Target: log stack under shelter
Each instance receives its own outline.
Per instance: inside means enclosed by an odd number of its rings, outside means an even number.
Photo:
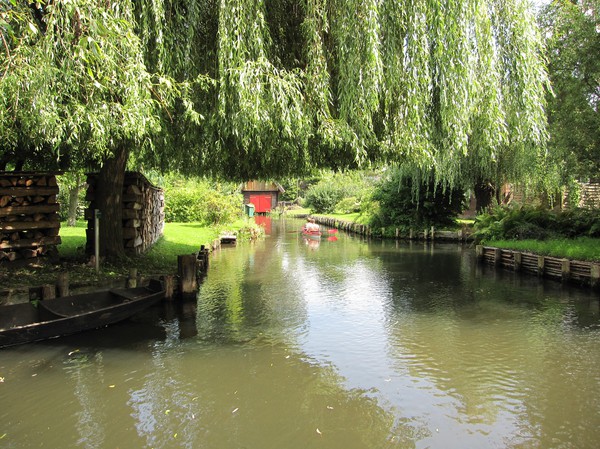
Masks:
[[[162,236],[164,228],[164,191],[152,185],[140,172],[127,172],[125,176],[122,199],[123,237],[123,244],[126,252],[132,254],[141,254],[147,250]],[[86,250],[89,254],[93,254],[94,236],[94,223],[95,197],[97,174],[88,174],[87,182],[88,186],[86,197],[90,204],[85,214],[88,221]]]
[[[0,172],[0,262],[12,261],[23,259],[31,259],[56,252],[56,246],[62,242],[59,235],[60,227],[60,221],[59,214],[60,206],[57,200],[59,190],[56,179],[58,173],[22,172]]]

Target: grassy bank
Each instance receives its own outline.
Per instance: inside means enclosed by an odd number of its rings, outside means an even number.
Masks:
[[[485,246],[490,246],[519,251],[560,258],[565,258],[573,260],[596,261],[600,261],[600,239],[585,237],[572,239],[524,240],[492,240],[485,242]],[[360,214],[356,213],[354,214],[326,214],[326,216],[345,221],[354,222],[361,224],[368,224],[368,218]],[[287,211],[285,212],[291,216],[298,215],[307,215],[311,214],[311,210],[306,208]],[[474,220],[470,220],[458,219],[456,223],[456,229],[465,226],[472,227]]]
[[[94,266],[88,263],[90,258],[83,253],[86,241],[86,222],[78,222],[75,227],[61,226],[60,232],[62,243],[58,246],[59,260],[53,261],[44,258],[36,265],[26,265],[18,262],[0,267],[0,289],[39,285],[55,282],[59,272],[68,271],[71,284],[95,284],[127,276],[130,268],[137,268],[140,275],[151,276],[177,273],[177,255],[196,253],[202,245],[209,245],[223,230],[238,230],[255,226],[253,221],[243,218],[233,223],[223,226],[206,226],[199,223],[166,223],[163,236],[148,252],[138,257],[129,258],[118,264],[101,263],[100,272],[96,273]]]
[[[510,249],[519,251],[560,258],[565,258],[575,260],[596,261],[600,261],[600,239],[584,237],[573,239],[561,239],[537,240],[492,240],[485,242],[485,246],[491,246],[506,249]]]

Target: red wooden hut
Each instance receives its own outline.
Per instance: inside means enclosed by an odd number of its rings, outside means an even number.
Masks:
[[[267,213],[276,208],[279,201],[279,195],[285,191],[282,186],[275,182],[263,181],[248,181],[241,188],[244,198],[244,204],[252,203],[255,208],[255,213]]]

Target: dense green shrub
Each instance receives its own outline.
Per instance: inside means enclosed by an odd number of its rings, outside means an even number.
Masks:
[[[336,173],[330,173],[324,172],[321,179],[316,183],[307,188],[305,196],[304,206],[310,208],[317,213],[348,213],[358,211],[363,199],[369,196],[374,184],[374,176],[372,173],[363,171],[352,171],[354,172]],[[349,212],[347,210],[348,208],[353,209]]]
[[[355,196],[353,196],[344,198],[336,204],[334,208],[334,212],[338,214],[347,214],[359,212],[361,211],[361,200]]]
[[[376,228],[387,227],[397,227],[403,229],[407,229],[411,227],[427,227],[432,226],[441,227],[453,225],[458,214],[462,212],[465,206],[465,196],[463,190],[456,188],[443,188],[433,182],[432,178],[425,179],[420,185],[414,186],[412,178],[404,175],[399,171],[393,171],[377,185],[372,195],[372,200],[379,206],[371,206],[373,211],[371,226]]]
[[[600,237],[600,210],[574,209],[562,212],[556,212],[546,209],[526,206],[512,207],[500,206],[478,216],[474,226],[475,230],[474,236],[478,241],[495,240],[519,240],[530,239],[543,240],[549,238],[559,238],[564,237],[571,238],[583,236],[594,237]]]
[[[242,214],[243,197],[232,185],[216,183],[201,179],[166,179],[165,192],[165,222],[199,222],[205,224],[219,224],[234,221]]]
[[[317,213],[330,213],[334,211],[335,205],[343,199],[345,192],[343,188],[332,183],[319,183],[308,190],[305,199],[305,205]]]

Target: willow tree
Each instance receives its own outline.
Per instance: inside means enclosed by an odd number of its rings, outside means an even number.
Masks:
[[[544,85],[546,78],[540,54],[539,36],[526,0],[255,0],[49,0],[42,27],[22,2],[10,0],[7,13],[0,16],[6,57],[2,61],[0,131],[11,139],[2,144],[5,155],[24,145],[57,156],[64,154],[80,164],[91,159],[120,174],[127,162],[199,173],[211,173],[237,180],[301,174],[314,167],[348,168],[374,163],[400,164],[407,173],[434,173],[438,184],[472,186],[476,183],[531,178],[542,155],[545,138]],[[166,101],[152,83],[162,78],[182,94],[177,101]]]
[[[204,75],[210,80],[208,93],[194,98],[194,105],[207,120],[199,128],[187,127],[176,135],[166,136],[164,142],[171,146],[173,138],[185,138],[184,146],[189,150],[184,168],[209,171],[235,179],[295,174],[315,166],[352,167],[374,162],[399,163],[408,171],[435,171],[439,183],[468,185],[530,178],[537,163],[543,159],[545,138],[544,91],[546,80],[539,34],[527,0],[303,0],[222,0],[194,1],[168,0],[136,0],[139,33],[145,43],[147,65],[171,74]],[[180,155],[181,144],[157,153],[160,157]]]
[[[76,166],[100,169],[96,200],[104,218],[101,230],[102,252],[113,257],[123,253],[121,216],[121,197],[125,169],[131,149],[137,147],[161,125],[156,118],[157,101],[151,95],[153,83],[144,66],[140,42],[133,30],[133,10],[127,2],[109,2],[93,0],[58,1],[35,7],[34,13],[28,3],[12,0],[3,12],[1,26],[4,51],[0,64],[0,131],[3,137],[0,150],[4,153],[31,157],[30,166],[39,167],[41,161],[64,160]]]

